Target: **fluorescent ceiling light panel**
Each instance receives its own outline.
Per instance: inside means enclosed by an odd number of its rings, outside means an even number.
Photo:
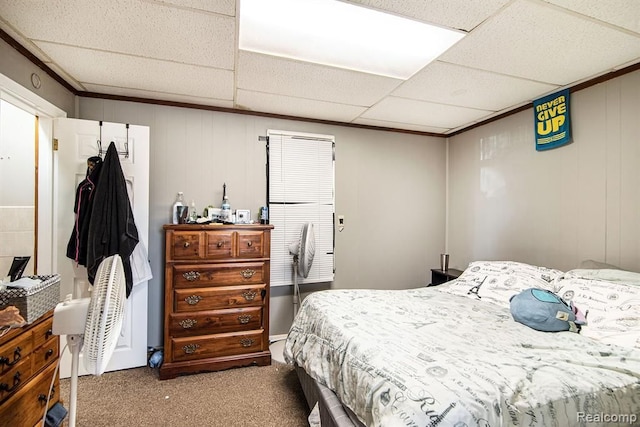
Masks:
[[[436,58],[463,37],[465,33],[431,25],[335,0],[241,0],[239,47],[243,50],[256,52],[402,79],[407,79]]]

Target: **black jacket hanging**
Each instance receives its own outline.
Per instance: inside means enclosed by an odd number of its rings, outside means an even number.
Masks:
[[[131,255],[139,239],[127,190],[126,181],[120,163],[115,143],[111,142],[108,149],[101,169],[99,181],[94,191],[93,204],[88,230],[87,268],[89,281],[93,284],[99,264],[106,258],[118,253],[122,259],[126,281],[126,296],[129,297],[132,287]]]
[[[87,159],[92,166],[87,168],[86,177],[78,186],[76,190],[74,206],[75,220],[74,225],[67,247],[66,256],[70,258],[80,265],[86,266],[87,252],[88,227],[91,214],[94,191],[100,176],[100,172],[102,165],[102,159],[98,156]]]

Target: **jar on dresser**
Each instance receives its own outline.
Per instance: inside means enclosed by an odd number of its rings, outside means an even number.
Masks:
[[[272,225],[217,225],[182,224],[178,225],[165,225],[165,276],[164,359],[159,371],[159,379],[170,379],[179,375],[251,365],[268,365],[272,362],[269,347],[270,243]]]

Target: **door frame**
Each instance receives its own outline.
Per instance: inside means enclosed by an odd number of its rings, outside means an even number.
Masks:
[[[0,98],[1,98],[38,117],[37,144],[37,162],[38,174],[36,183],[37,187],[37,199],[36,203],[37,219],[36,225],[37,235],[37,274],[48,274],[52,272],[56,263],[54,246],[57,238],[54,224],[54,205],[53,182],[54,165],[53,134],[53,119],[58,118],[67,118],[66,112],[33,92],[0,73]]]

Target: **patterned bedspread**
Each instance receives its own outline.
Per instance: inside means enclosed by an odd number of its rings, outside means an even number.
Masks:
[[[407,290],[335,290],[316,292],[305,299],[292,326],[285,344],[285,358],[303,367],[309,375],[336,392],[339,398],[368,426],[469,426],[551,426],[640,425],[640,350],[607,345],[571,332],[549,333],[539,332],[513,321],[508,309],[489,303],[441,292],[434,287]]]

